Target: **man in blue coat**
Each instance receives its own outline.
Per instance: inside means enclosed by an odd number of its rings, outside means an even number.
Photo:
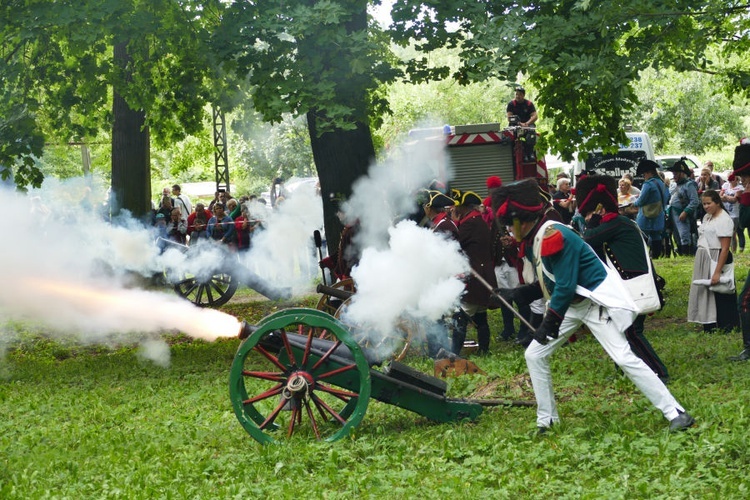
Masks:
[[[647,237],[652,259],[659,258],[663,252],[663,242],[666,216],[665,211],[670,198],[668,189],[658,174],[658,164],[652,160],[642,159],[637,166],[636,175],[642,176],[645,180],[639,196],[634,203],[639,209],[636,219],[637,224]]]

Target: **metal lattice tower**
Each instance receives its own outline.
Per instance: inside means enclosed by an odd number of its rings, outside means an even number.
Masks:
[[[215,164],[216,182],[216,190],[223,189],[229,191],[230,182],[229,177],[228,152],[226,133],[226,126],[224,114],[218,107],[212,107],[213,117],[213,127]]]

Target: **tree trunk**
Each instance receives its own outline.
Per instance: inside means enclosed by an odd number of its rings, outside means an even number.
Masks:
[[[133,216],[145,221],[151,210],[150,199],[151,188],[150,175],[150,144],[149,131],[145,124],[145,111],[132,109],[115,87],[113,102],[112,157],[112,192],[110,198],[110,211],[113,216],[117,215],[124,209],[130,211]],[[114,44],[114,63],[124,70],[132,60],[127,49],[127,42]],[[125,81],[130,80],[129,75]]]
[[[325,133],[318,137],[315,112],[311,111],[307,115],[308,124],[314,160],[320,181],[323,203],[325,232],[329,253],[337,249],[343,227],[336,214],[337,210],[335,201],[344,201],[351,195],[353,183],[360,177],[366,174],[369,166],[376,156],[369,126],[359,122],[354,130],[337,130]]]

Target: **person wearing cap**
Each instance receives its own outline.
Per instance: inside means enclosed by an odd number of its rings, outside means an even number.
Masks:
[[[670,216],[679,245],[678,253],[682,255],[689,255],[694,253],[691,228],[694,223],[700,200],[698,196],[696,183],[690,179],[691,170],[684,160],[679,160],[667,169],[673,173],[673,181],[675,188],[671,195],[669,206]]]
[[[448,215],[445,209],[452,208],[455,204],[454,200],[437,190],[425,190],[422,206],[430,228],[434,232],[444,233],[451,238],[457,238],[458,234],[458,229],[455,223]]]
[[[521,85],[515,88],[515,98],[509,102],[506,108],[507,117],[511,125],[515,124],[521,127],[535,128],[535,123],[538,119],[537,111],[533,103],[529,100],[525,98],[525,89]],[[536,132],[532,129],[529,134],[525,137],[524,151],[525,161],[531,161],[535,160],[534,146],[536,142]]]
[[[471,269],[484,279],[494,290],[497,286],[491,251],[491,232],[478,209],[483,200],[473,191],[463,191],[454,189],[451,194],[456,205],[452,210],[452,218],[458,229],[457,238],[463,252],[468,259]],[[461,307],[454,317],[455,328],[453,333],[452,352],[459,355],[464,343],[469,321],[474,323],[477,329],[478,353],[488,354],[491,336],[487,316],[487,309],[490,304],[491,291],[470,273],[466,278],[465,291],[461,298]]]
[[[743,350],[736,356],[728,358],[733,361],[746,361],[750,360],[750,272],[746,279],[743,287],[738,296],[738,304],[740,323],[742,332]],[[750,186],[750,139],[744,137],[735,149],[732,174],[741,178],[743,185]],[[740,197],[740,208],[739,215],[741,227],[750,227],[750,190],[746,190]]]
[[[636,175],[644,178],[641,193],[634,203],[638,210],[636,221],[639,227],[647,237],[652,259],[656,259],[662,256],[666,216],[665,211],[670,199],[669,192],[666,186],[658,174],[659,166],[655,161],[643,159],[637,164]]]
[[[491,196],[493,191],[502,186],[502,179],[498,176],[491,176],[486,179],[488,195],[482,202],[484,209],[483,218],[490,228],[492,245],[492,254],[494,266],[494,271],[497,283],[500,288],[516,288],[519,283],[518,273],[516,268],[518,255],[517,246],[513,244],[513,239],[503,224],[495,224]],[[512,311],[503,304],[499,304],[503,321],[503,329],[497,339],[503,341],[512,341],[516,336],[514,321],[515,317]]]
[[[627,280],[649,273],[652,265],[644,247],[644,240],[638,225],[626,216],[619,214],[617,196],[617,182],[611,176],[588,176],[577,184],[577,189],[580,194],[579,209],[586,221],[586,227],[582,237],[591,246],[602,261],[606,263],[608,258],[622,279]],[[665,384],[669,379],[668,370],[644,334],[646,314],[639,314],[631,326],[625,330],[625,336],[633,353],[646,363]]]
[[[493,209],[502,221],[513,226],[515,237],[521,241],[526,255],[534,264],[539,281],[535,289],[529,289],[524,293],[541,295],[548,299],[548,307],[541,324],[534,332],[533,340],[524,353],[537,403],[537,426],[541,434],[560,421],[551,380],[550,357],[582,324],[586,325],[608,354],[670,423],[670,431],[682,430],[694,425],[694,420],[676,400],[656,374],[632,352],[624,333],[636,317],[635,307],[617,274],[607,269],[595,252],[570,228],[553,220],[541,224],[544,208],[535,180],[529,179],[502,186],[493,196]]]
[[[442,234],[449,239],[458,239],[458,229],[454,222],[448,214],[447,210],[451,209],[455,204],[454,200],[450,197],[437,190],[425,189],[419,192],[418,196],[426,221],[426,225],[431,231]],[[428,357],[435,358],[442,349],[451,350],[451,342],[448,333],[449,329],[446,320],[442,318],[434,322],[425,323],[425,329]]]
[[[346,224],[346,215],[342,208],[343,201],[338,199],[332,198],[331,203],[336,210],[337,217],[344,226],[340,234],[339,243],[337,249],[328,256],[319,261],[319,267],[324,270],[328,269],[336,279],[342,281],[351,278],[352,269],[359,263],[360,255],[360,251],[358,247],[354,242],[355,237],[360,229],[360,223],[359,219]]]

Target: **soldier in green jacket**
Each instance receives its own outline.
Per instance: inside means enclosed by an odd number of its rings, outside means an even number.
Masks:
[[[586,177],[580,180],[577,186],[577,195],[579,200],[579,210],[586,220],[586,228],[583,235],[585,240],[594,250],[603,262],[608,258],[615,266],[622,279],[627,280],[649,272],[649,257],[645,250],[643,236],[637,224],[630,219],[618,213],[617,194],[617,182],[613,177],[596,175]],[[665,384],[669,381],[668,370],[643,333],[646,315],[640,313],[625,333],[632,351],[650,367]]]

